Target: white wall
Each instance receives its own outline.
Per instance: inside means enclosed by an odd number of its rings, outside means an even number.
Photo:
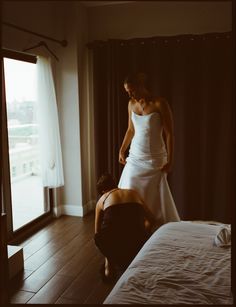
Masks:
[[[65,214],[78,215],[82,216],[86,214],[95,207],[96,191],[96,179],[94,163],[94,142],[93,138],[94,134],[92,129],[91,123],[93,116],[93,110],[91,100],[91,95],[88,85],[88,56],[86,44],[88,42],[87,9],[78,2],[74,1],[66,3],[66,14],[64,14],[66,39],[70,42],[66,49],[60,48],[61,59],[57,75],[58,82],[57,83],[61,117],[63,155],[65,179],[65,186],[63,190],[61,212]]]
[[[98,7],[88,7],[89,29],[89,41],[98,40],[105,40],[110,38],[117,39],[127,39],[137,37],[148,37],[162,35],[193,34],[197,34],[209,32],[218,32],[231,31],[232,17],[230,1],[137,1],[132,3],[102,6]]]
[[[81,161],[81,150],[80,127],[79,87],[78,72],[78,57],[77,34],[77,17],[75,3],[66,3],[64,14],[65,27],[64,29],[68,43],[68,47],[59,49],[58,54],[60,58],[60,62],[57,66],[57,89],[61,123],[61,132],[62,142],[63,160],[65,183],[62,194],[61,205],[59,212],[64,214],[82,216],[83,212]]]
[[[56,7],[52,1],[2,1],[2,21],[12,23],[28,29],[32,31],[38,32],[55,38],[61,40],[64,36],[64,18],[62,18],[62,7],[64,3],[62,0]],[[36,43],[43,39],[8,27],[3,25],[2,30],[2,41],[3,47],[14,48],[20,51],[24,48],[31,46]],[[57,50],[58,45],[54,43],[49,43],[53,50]]]

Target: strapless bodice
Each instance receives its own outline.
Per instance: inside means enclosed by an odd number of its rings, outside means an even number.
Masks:
[[[139,115],[132,111],[132,121],[134,126],[135,132],[130,148],[130,154],[137,156],[145,158],[152,158],[159,157],[166,153],[165,145],[162,134],[163,133],[163,129],[161,117],[159,113],[155,112],[145,115]]]

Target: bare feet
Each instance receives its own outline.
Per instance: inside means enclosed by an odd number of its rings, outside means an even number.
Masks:
[[[115,273],[114,269],[110,263],[108,261],[106,257],[105,259],[105,276],[110,279],[113,279],[115,277]]]
[[[104,263],[100,269],[101,279],[102,277],[103,282],[108,283],[113,282],[115,280],[116,276],[116,271],[113,266],[109,263],[107,259],[105,257],[105,261]]]

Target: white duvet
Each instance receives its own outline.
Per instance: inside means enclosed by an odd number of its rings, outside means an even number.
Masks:
[[[114,288],[105,300],[103,304],[233,304],[233,300],[231,292],[231,246],[219,247],[214,244],[215,238],[223,225],[210,225],[202,223],[186,222],[181,221],[168,223],[159,228],[145,244],[128,268],[118,281]]]

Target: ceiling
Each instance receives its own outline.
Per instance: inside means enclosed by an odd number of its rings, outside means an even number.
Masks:
[[[87,0],[89,1],[80,1],[84,6],[88,7],[103,6],[108,5],[112,5],[121,4],[128,3],[137,2],[135,1],[91,1]]]

